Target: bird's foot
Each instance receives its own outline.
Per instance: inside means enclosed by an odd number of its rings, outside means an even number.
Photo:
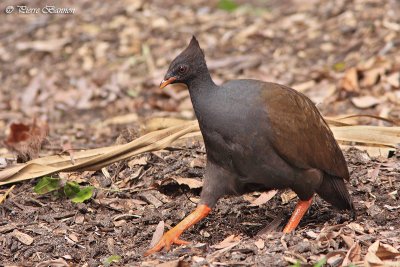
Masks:
[[[180,239],[179,238],[182,233],[181,230],[174,227],[162,236],[161,240],[153,247],[145,252],[144,256],[147,256],[154,253],[159,251],[165,248],[166,252],[170,250],[172,244],[183,245],[185,245],[191,243]]]
[[[206,217],[211,210],[211,208],[206,205],[202,204],[197,207],[195,211],[194,211],[184,219],[177,225],[166,233],[165,233],[161,239],[154,247],[150,249],[145,252],[144,256],[147,256],[163,249],[164,247],[168,252],[170,249],[172,244],[182,245],[189,244],[189,242],[179,239],[180,235],[187,229],[191,226],[195,224],[203,218]]]

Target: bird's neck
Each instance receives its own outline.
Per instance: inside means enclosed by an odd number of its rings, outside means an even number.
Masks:
[[[212,91],[216,89],[218,87],[217,86],[213,81],[210,74],[207,69],[204,70],[197,73],[195,78],[191,79],[187,84],[190,94],[192,97],[204,95],[205,96],[208,91]]]
[[[201,131],[203,132],[203,128],[202,126],[205,118],[204,115],[210,111],[210,105],[216,101],[212,101],[212,99],[218,91],[218,87],[213,81],[208,71],[203,73],[197,73],[196,78],[192,80],[187,84],[189,91],[192,104],[197,118],[199,122]]]

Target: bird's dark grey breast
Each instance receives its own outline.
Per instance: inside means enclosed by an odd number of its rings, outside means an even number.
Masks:
[[[244,184],[261,184],[267,188],[281,188],[290,186],[293,182],[294,176],[293,170],[275,151],[268,137],[272,133],[263,97],[264,83],[251,80],[238,80],[229,82],[210,92],[200,100],[196,100],[194,106],[206,146],[208,159],[231,172],[238,177],[238,182]]]

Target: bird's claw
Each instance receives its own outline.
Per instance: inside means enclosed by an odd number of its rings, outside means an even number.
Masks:
[[[147,256],[154,253],[159,251],[165,248],[166,252],[170,250],[172,244],[183,245],[189,244],[189,242],[179,239],[180,236],[183,232],[206,216],[211,210],[211,208],[204,204],[200,204],[193,212],[183,219],[180,223],[163,235],[160,241],[153,247],[145,252],[144,255]]]
[[[186,245],[190,243],[190,242],[179,239],[180,234],[176,233],[173,228],[171,230],[164,234],[160,241],[153,247],[145,252],[143,256],[147,256],[159,251],[165,248],[166,251],[169,251],[171,249],[171,245],[173,244],[182,245]]]

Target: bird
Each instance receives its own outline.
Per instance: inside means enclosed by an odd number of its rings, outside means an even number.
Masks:
[[[289,233],[296,228],[312,203],[313,197],[316,193],[323,199],[340,210],[354,211],[354,204],[345,183],[350,177],[345,158],[328,125],[313,102],[302,93],[283,85],[251,79],[232,80],[219,85],[214,83],[207,66],[204,53],[194,35],[188,45],[171,63],[159,88],[163,88],[170,84],[183,83],[188,87],[190,97],[205,145],[207,162],[205,167],[204,180],[199,202],[195,210],[174,227],[165,233],[157,244],[145,252],[146,256],[162,250],[170,250],[173,244],[182,245],[190,243],[179,238],[183,232],[207,216],[220,198],[227,195],[239,195],[256,191],[265,191],[275,189],[291,189],[296,193],[299,199],[294,211],[282,232]]]

